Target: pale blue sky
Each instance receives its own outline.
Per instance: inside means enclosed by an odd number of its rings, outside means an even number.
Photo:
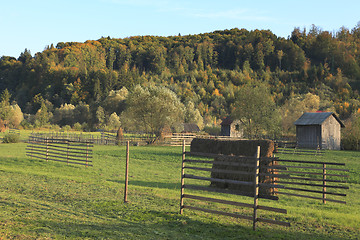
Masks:
[[[354,28],[360,20],[360,0],[329,0],[325,1],[307,0],[296,1],[286,0],[260,0],[256,1],[226,0],[184,0],[180,1],[172,0],[64,0],[60,1],[44,0],[13,0],[0,3],[0,57],[4,55],[17,57],[27,48],[33,54],[43,50],[46,45],[72,41],[81,42],[88,40],[96,40],[102,37],[122,38],[139,35],[152,35],[163,36],[196,34],[234,28],[244,28],[249,30],[260,29],[269,29],[278,36],[287,38],[295,27],[305,28],[309,29],[313,23],[324,30],[331,31],[337,30],[343,26],[350,29]]]

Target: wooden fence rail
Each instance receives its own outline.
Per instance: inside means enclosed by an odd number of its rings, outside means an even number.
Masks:
[[[284,186],[277,192],[279,194],[297,197],[309,198],[319,200],[326,204],[327,201],[341,203],[345,204],[345,201],[336,199],[328,198],[328,195],[335,196],[345,197],[346,193],[328,191],[327,188],[336,189],[349,189],[349,187],[345,185],[338,185],[346,183],[344,179],[348,177],[348,175],[337,172],[349,172],[349,169],[340,168],[341,166],[345,166],[345,163],[341,163],[322,161],[310,161],[292,160],[278,159],[277,161],[281,163],[289,163],[292,165],[281,165],[287,170],[278,170],[279,174],[276,182]],[[298,194],[292,191],[320,194],[323,196]],[[339,166],[339,167],[329,167],[327,166]]]
[[[77,141],[66,139],[61,138],[57,138],[41,137],[32,135],[29,137],[28,144],[26,150],[26,154],[27,156],[45,160],[47,161],[52,160],[50,161],[64,162],[68,164],[75,164],[88,166],[92,166],[92,152],[93,142],[89,141]]]
[[[214,159],[224,157],[224,155],[188,152],[185,151],[185,140],[183,143],[182,163],[181,172],[181,185],[180,208],[180,214],[182,214],[184,209],[188,209],[229,216],[237,218],[249,220],[253,222],[253,228],[255,231],[257,222],[263,222],[286,226],[291,226],[288,222],[262,218],[257,216],[257,211],[260,210],[270,211],[280,213],[288,213],[285,209],[271,207],[259,205],[259,187],[275,187],[271,184],[263,184],[259,183],[259,159],[260,147],[258,147],[257,155],[253,159],[253,164],[247,164],[239,163],[236,165],[250,167],[254,170],[251,172],[224,170],[217,169],[217,171],[226,171],[227,173],[252,175],[254,180],[252,181],[240,181],[229,179],[219,179],[211,177],[207,177],[203,175],[216,169],[207,168],[209,167],[188,166],[188,164],[204,165],[205,164],[229,164],[222,162],[218,162]],[[204,202],[211,202],[240,207],[253,209],[252,215],[246,215],[210,209],[192,205],[187,203],[184,203],[185,199],[198,200]],[[253,198],[254,202],[253,204],[239,202],[207,197],[185,193],[186,188],[191,190],[223,193],[234,195],[248,196]],[[222,189],[208,186],[191,184],[185,184],[185,179],[200,181],[215,182],[252,186],[254,190],[252,194],[246,193],[241,191],[235,190]],[[205,160],[189,159],[190,156],[209,158],[213,158],[213,160]],[[189,174],[184,173],[190,170],[197,173],[197,175]],[[269,198],[274,200],[279,199],[275,196],[270,196]],[[232,158],[242,158],[238,156],[225,156]],[[281,187],[278,184],[277,187]]]

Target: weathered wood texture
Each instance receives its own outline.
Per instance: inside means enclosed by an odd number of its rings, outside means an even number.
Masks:
[[[259,145],[261,150],[260,155],[260,176],[259,183],[274,185],[277,170],[269,167],[277,165],[276,158],[272,158],[274,150],[274,142],[269,140],[229,140],[207,139],[194,139],[191,144],[191,153],[202,152],[209,154],[223,154],[221,155],[215,155],[215,160],[212,165],[211,178],[216,179],[230,179],[234,181],[247,182],[254,182],[254,157]],[[253,186],[236,184],[229,181],[224,182],[218,181],[211,181],[211,187],[226,189],[238,190],[253,195]],[[274,195],[277,190],[273,187],[260,187],[260,197],[267,195]]]
[[[348,169],[341,168],[341,166],[345,166],[345,163],[341,163],[326,161],[309,161],[278,159],[278,163],[289,163],[292,165],[284,165],[287,170],[278,170],[279,173],[276,182],[284,187],[278,190],[278,194],[283,195],[321,200],[325,205],[327,201],[341,203],[346,203],[346,201],[332,198],[335,196],[340,197],[346,197],[346,193],[338,192],[339,189],[350,189],[345,185],[348,175],[341,173],[342,172],[349,172]],[[310,194],[298,194],[298,192],[304,192]],[[338,189],[336,192],[327,189]],[[330,166],[336,166],[335,168]],[[293,187],[295,186],[301,186],[299,187]]]
[[[28,144],[26,150],[26,155],[34,158],[41,159],[48,161],[64,162],[68,164],[75,164],[79,165],[92,166],[92,151],[93,143],[89,141],[76,141],[65,139],[52,138],[33,136],[32,135],[29,137]]]
[[[264,222],[287,226],[291,224],[271,219],[266,219],[257,217],[257,212],[260,210],[270,211],[280,213],[286,213],[285,209],[271,207],[259,205],[259,197],[260,199],[259,190],[260,186],[259,181],[260,174],[259,173],[260,148],[253,157],[246,157],[246,159],[251,159],[247,163],[239,162],[221,162],[225,165],[233,167],[246,167],[252,170],[247,171],[214,169],[208,167],[204,167],[204,165],[214,165],[214,161],[219,165],[219,160],[229,158],[227,159],[237,160],[245,157],[233,156],[226,156],[221,154],[192,152],[185,152],[185,140],[183,146],[181,177],[180,214],[182,214],[184,209],[188,209],[206,212],[209,213],[229,216],[249,220],[253,222],[253,229],[256,230],[257,222]],[[252,215],[246,215],[235,213],[216,210],[193,205],[190,203],[184,203],[185,199],[198,200],[201,202],[210,202],[246,208],[253,208]],[[207,197],[185,193],[186,188],[194,191],[198,191],[197,195],[204,191],[222,193],[234,195],[248,196],[254,198],[254,203],[252,204],[239,202],[216,198]],[[201,181],[205,181],[213,183],[218,183],[227,185],[246,186],[253,190],[249,192],[245,192],[238,189],[220,188],[216,186],[207,187],[202,184],[185,184],[185,181],[197,182]],[[239,175],[239,174],[250,175],[252,178],[246,181],[242,181],[224,178],[213,178],[213,172],[219,173]],[[188,159],[192,157],[196,157],[211,158],[216,160],[206,160]],[[266,198],[277,200],[277,196],[269,196]],[[185,173],[187,171],[191,171],[191,174]]]

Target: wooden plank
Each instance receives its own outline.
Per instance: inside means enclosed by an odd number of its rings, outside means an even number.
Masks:
[[[185,198],[191,199],[204,201],[211,202],[219,203],[224,204],[243,207],[249,208],[253,208],[253,204],[244,203],[232,201],[217,199],[206,197],[197,196],[193,195],[185,194],[182,196]]]
[[[285,165],[278,165],[285,168],[295,168],[310,169],[321,169],[322,171],[323,167],[319,167],[307,166],[301,166]],[[340,171],[350,172],[349,171],[348,169],[330,168],[327,168],[327,170]]]
[[[184,167],[184,168],[188,169],[204,171],[210,172],[223,173],[235,174],[246,175],[253,175],[253,173],[251,173],[243,171],[226,170],[222,169],[205,168],[193,167],[189,167],[188,166]]]
[[[272,207],[264,206],[259,205],[258,208],[258,209],[263,210],[275,212],[280,213],[287,214],[287,210],[285,209],[276,208]]]
[[[311,172],[307,172],[291,171],[280,171],[282,170],[278,171],[282,173],[295,174],[299,174],[314,175],[324,175],[323,171],[322,173]],[[348,175],[334,174],[328,174],[327,172],[326,176],[330,176],[343,177],[349,177]]]
[[[279,194],[291,196],[300,197],[314,199],[319,200],[323,200],[323,198],[321,197],[317,197],[306,195],[295,194],[291,193],[281,192],[277,192],[277,194]],[[328,199],[328,198],[325,200],[338,203],[346,204],[346,202],[345,201],[341,201],[332,199]]]
[[[257,147],[256,156],[255,154],[256,159],[254,169],[254,197],[253,216],[253,228],[254,232],[256,230],[257,214],[258,203],[259,193],[259,166],[260,150],[260,146]]]
[[[280,178],[289,179],[300,180],[315,181],[323,181],[322,177],[321,179],[319,178],[313,178],[297,177],[291,177],[293,176],[287,177],[285,174],[284,177],[280,177]],[[345,183],[346,183],[346,181],[338,180],[329,180],[331,179],[327,180],[327,182]]]
[[[290,223],[282,221],[280,221],[269,219],[261,218],[257,218],[257,221],[260,222],[268,223],[278,225],[289,227],[290,227]]]
[[[313,184],[307,183],[293,182],[277,181],[276,182],[276,183],[293,185],[297,185],[310,186],[320,187],[324,187],[324,185],[322,184]],[[331,188],[348,189],[350,188],[347,186],[338,186],[330,185],[326,185],[326,187]]]
[[[204,201],[211,202],[219,203],[224,204],[235,206],[250,208],[253,208],[253,204],[244,203],[232,201],[211,198],[198,196],[186,194],[184,194],[183,197],[186,198],[191,199]],[[288,210],[284,209],[276,208],[272,207],[262,206],[258,205],[257,209],[269,211],[286,214]]]
[[[286,187],[286,186],[282,189],[292,190],[299,191],[310,192],[314,193],[327,194],[339,196],[346,196],[346,194],[338,193],[330,192],[322,191],[307,189],[298,188]]]
[[[52,144],[48,144],[48,146],[53,147],[65,149],[80,150],[85,151],[88,149],[84,148],[73,148],[72,145],[69,144],[69,147],[65,146],[60,146]]]
[[[183,187],[188,189],[205,191],[210,192],[214,192],[227,194],[243,196],[252,197],[254,196],[252,194],[248,192],[244,192],[235,190],[224,189],[212,187],[207,187],[189,184],[185,184]],[[260,193],[259,198],[262,198],[272,200],[276,200],[280,199],[276,196],[266,195],[261,194]]]
[[[129,141],[127,141],[126,150],[126,159],[125,176],[125,181],[124,198],[124,203],[125,203],[129,202],[127,201],[128,189],[128,179],[129,163]]]
[[[93,166],[92,164],[88,164],[79,162],[74,162],[61,160],[52,158],[47,158],[47,159],[43,157],[38,156],[34,156],[30,154],[25,154],[28,156],[41,159],[46,160],[56,161],[57,162],[61,162],[73,164],[82,165],[89,166]]]
[[[184,189],[184,185],[185,165],[185,160],[186,156],[185,152],[186,150],[185,141],[183,141],[182,152],[182,158],[181,175],[181,188],[180,205],[180,214],[184,213],[183,212],[183,203]]]
[[[185,208],[193,210],[201,211],[209,213],[221,215],[233,217],[238,218],[249,220],[253,220],[252,216],[240,215],[240,214],[224,212],[215,210],[208,209],[197,207],[185,205],[182,207]]]
[[[32,152],[32,154],[34,154],[38,155],[51,157],[61,159],[68,159],[72,161],[86,162],[86,160],[77,159],[73,158],[64,157],[56,155],[47,154],[42,152]],[[93,162],[90,160],[88,160],[88,162]]]
[[[88,154],[90,153],[87,154],[86,152],[80,152],[82,153],[77,152],[69,151],[69,154],[67,156],[77,157],[84,158],[93,158],[92,154]],[[48,151],[51,153],[62,155],[64,155],[64,154],[63,150],[62,152],[58,152]]]
[[[193,160],[185,159],[184,162],[191,163],[206,163],[213,164],[214,162],[215,161],[200,160]]]
[[[225,179],[212,178],[197,176],[188,174],[184,174],[183,177],[186,178],[200,180],[210,181],[214,182],[234,184],[241,185],[255,185],[251,182],[241,181]]]
[[[334,165],[341,166],[345,166],[345,163],[339,163],[329,162],[313,161],[306,161],[296,160],[292,160],[278,159],[277,161],[281,162],[285,162],[302,163],[319,164],[324,165],[322,164]]]
[[[185,159],[185,162],[190,163],[205,163],[221,165],[226,166],[234,166],[245,167],[252,168],[255,167],[251,164],[247,164],[234,162],[225,162],[213,160],[209,161],[205,160],[197,160]]]
[[[27,150],[34,150],[38,151],[45,150],[51,150],[51,153],[53,150],[53,153],[63,153],[64,151],[64,149],[60,148],[62,149],[53,148],[49,147],[47,148],[46,146],[42,147],[38,147],[38,146],[31,147],[27,146],[26,149]],[[92,152],[85,152],[73,151],[70,147],[69,150],[71,150],[71,153],[85,154],[92,155]],[[91,150],[90,148],[89,151]]]
[[[72,154],[75,152],[60,152],[48,151],[48,153],[55,154],[61,156],[65,156],[79,158],[94,158],[91,156],[86,156],[86,153],[85,152],[80,155]]]
[[[220,154],[205,153],[199,152],[186,152],[186,155],[192,156],[196,156],[212,158],[224,157],[228,159],[228,158],[236,160],[239,159],[249,159],[253,158],[255,161],[255,157],[251,157],[237,156],[228,155]]]

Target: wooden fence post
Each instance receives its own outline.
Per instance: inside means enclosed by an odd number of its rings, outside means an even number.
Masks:
[[[326,165],[324,162],[323,167],[323,204],[326,204]]]
[[[48,144],[49,146],[48,141],[48,137],[45,137],[46,147],[46,160],[48,163],[48,146],[49,148]]]
[[[31,159],[33,156],[34,142],[35,137],[31,134],[29,139],[32,139],[30,140],[29,141],[31,145]]]
[[[128,177],[129,161],[129,147],[130,143],[131,142],[127,141],[126,150],[126,161],[125,178],[125,184],[124,199],[124,203],[127,203],[128,201],[127,202],[128,186]]]
[[[68,139],[66,140],[67,144],[67,165],[69,165],[69,144],[70,144]]]
[[[183,212],[183,203],[184,187],[184,173],[185,161],[184,163],[185,159],[185,149],[186,151],[185,144],[185,140],[183,140],[182,151],[182,159],[181,176],[181,189],[180,206],[180,214],[184,213]]]
[[[86,146],[86,167],[88,167],[88,152],[89,144],[87,141]]]
[[[254,194],[253,219],[253,230],[256,230],[257,216],[258,201],[259,189],[259,166],[260,150],[260,146],[258,146],[257,149],[256,153],[254,177]]]

